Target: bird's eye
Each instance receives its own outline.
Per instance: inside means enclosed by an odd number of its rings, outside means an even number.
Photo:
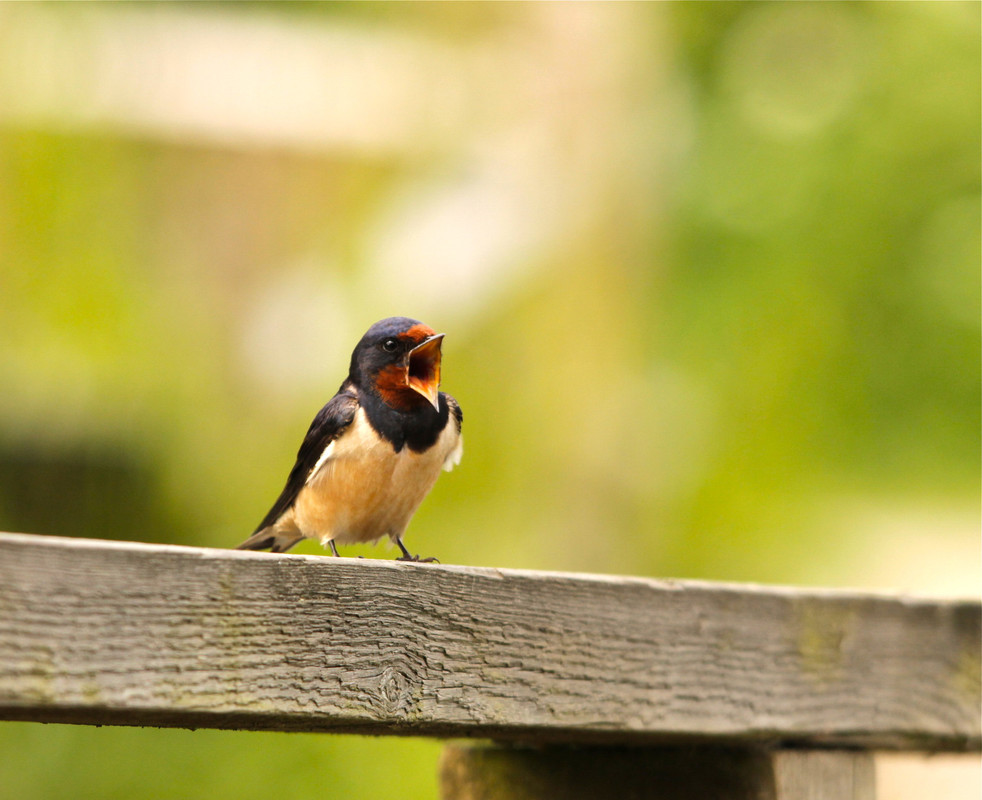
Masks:
[[[388,352],[395,352],[399,347],[399,341],[393,338],[390,338],[383,341],[381,345],[382,349]]]

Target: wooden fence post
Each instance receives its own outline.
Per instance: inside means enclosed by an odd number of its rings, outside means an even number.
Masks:
[[[604,800],[612,797],[645,800],[875,800],[873,755],[862,751],[773,750],[703,746],[635,748],[553,747],[535,749],[494,745],[449,744],[443,751],[440,768],[442,800]]]

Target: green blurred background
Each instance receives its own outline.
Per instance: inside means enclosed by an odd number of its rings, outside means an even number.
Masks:
[[[310,418],[342,381],[352,346],[371,322],[392,314],[415,316],[445,333],[444,386],[465,408],[465,459],[426,500],[407,533],[410,547],[447,563],[904,590],[976,597],[980,590],[980,4],[917,2],[831,4],[269,4],[0,4],[0,530],[230,547],[250,533],[280,490]],[[0,724],[0,798],[329,797],[435,797],[438,742],[302,735],[109,729]],[[381,548],[349,548],[344,554],[392,558]]]

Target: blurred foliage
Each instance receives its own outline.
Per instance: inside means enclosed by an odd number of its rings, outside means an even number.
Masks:
[[[215,141],[123,124],[72,124],[73,117],[0,116],[0,529],[227,547],[244,539],[276,498],[310,418],[342,380],[351,348],[370,322],[405,313],[446,332],[444,386],[465,408],[465,461],[438,484],[409,529],[410,547],[453,563],[725,579],[977,591],[980,427],[980,7],[977,3],[824,4],[207,4],[179,8],[186,22],[250,24],[370,32],[372,41],[415,42],[426,57],[450,53],[467,79],[438,96],[462,122],[388,150]],[[8,724],[0,726],[0,797],[434,796],[436,743],[295,735],[94,729]],[[137,8],[95,4],[97,13],[152,25],[174,11],[169,3]],[[29,87],[11,57],[0,58],[0,110]],[[41,11],[6,7],[0,17],[0,52],[16,52],[15,27]],[[44,6],[45,25],[94,11]],[[403,269],[386,268],[386,247],[407,260]],[[440,87],[425,85],[413,102],[429,102]],[[345,552],[391,558],[382,546]]]

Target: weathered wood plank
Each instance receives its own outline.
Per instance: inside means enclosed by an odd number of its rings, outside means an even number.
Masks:
[[[646,800],[692,800],[699,797],[715,800],[875,800],[873,755],[865,751],[843,751],[767,750],[756,748],[725,748],[716,746],[627,748],[575,747],[518,748],[506,746],[449,744],[444,748],[439,769],[442,800],[606,800],[612,796]]]
[[[511,571],[0,534],[0,718],[89,723],[492,737],[512,741],[633,744],[704,739],[726,742],[796,743],[924,749],[979,749],[980,606],[976,601],[942,602],[847,593]]]

